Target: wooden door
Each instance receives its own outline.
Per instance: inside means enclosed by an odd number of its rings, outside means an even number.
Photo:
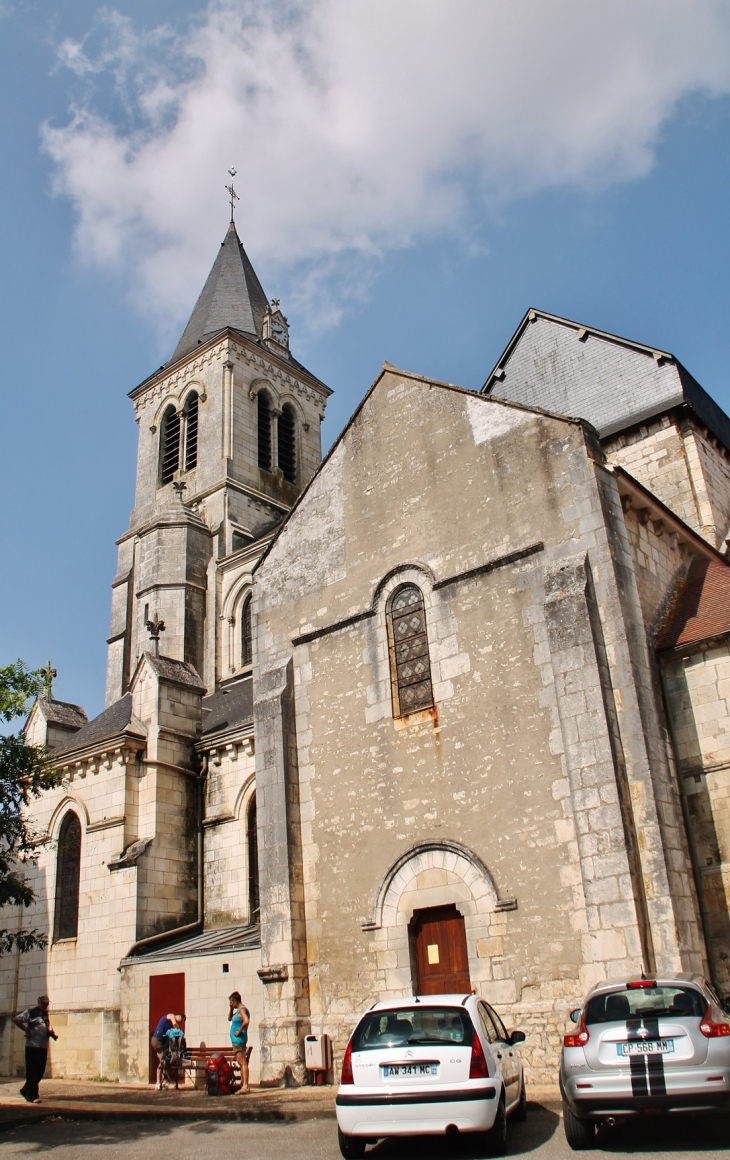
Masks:
[[[149,976],[149,1036],[152,1036],[159,1021],[163,1016],[169,1013],[185,1013],[185,973],[172,973],[168,974]],[[150,1044],[149,1053],[149,1083],[154,1084],[157,1078],[157,1057]]]
[[[425,995],[459,993],[466,994],[471,991],[464,920],[454,904],[416,911],[412,925],[412,932],[415,942],[418,977],[418,993]]]

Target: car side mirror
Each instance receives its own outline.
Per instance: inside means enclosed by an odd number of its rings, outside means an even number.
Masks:
[[[570,1018],[572,1022],[576,1024],[579,1022],[581,1014],[581,1009],[579,1008],[570,1012]]]
[[[526,1035],[523,1031],[515,1030],[510,1033],[509,1037],[509,1041],[510,1045],[514,1045],[518,1043],[524,1042],[526,1039]]]

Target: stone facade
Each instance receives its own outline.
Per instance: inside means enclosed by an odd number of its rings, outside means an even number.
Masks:
[[[172,360],[131,393],[139,428],[137,487],[129,529],[120,540],[108,658],[107,710],[90,723],[81,708],[46,697],[34,706],[26,726],[29,739],[48,748],[67,779],[32,808],[50,842],[30,874],[39,900],[32,911],[3,919],[48,932],[48,948],[0,963],[0,1051],[10,1072],[22,1063],[10,1016],[48,990],[61,1037],[52,1052],[52,1074],[113,1076],[148,1083],[152,991],[183,975],[189,1042],[219,1047],[226,1040],[226,995],[239,989],[252,1013],[253,1080],[271,1084],[306,1082],[301,1041],[309,1031],[333,1035],[336,1072],[351,1027],[372,1000],[409,995],[419,984],[418,917],[446,908],[464,932],[470,985],[528,1033],[528,1079],[552,1083],[567,1014],[594,981],[640,971],[699,971],[730,992],[728,914],[730,656],[725,544],[730,518],[729,421],[673,356],[534,311],[527,315],[480,395],[386,366],[321,467],[319,430],[329,390],[290,355],[286,318],[265,296],[232,226]],[[424,702],[406,712],[393,609],[403,588],[418,592],[424,636],[416,656]],[[80,825],[79,862],[68,863],[61,833],[72,812]],[[76,934],[64,934],[64,897],[77,874]],[[701,628],[693,608],[699,591],[712,607]]]
[[[340,1048],[367,1002],[411,993],[414,983],[407,928],[415,910],[449,901],[465,916],[471,983],[511,1021],[530,1028],[532,1078],[551,1079],[565,1015],[594,980],[640,970],[703,970],[704,950],[694,896],[680,865],[686,857],[680,807],[668,760],[651,661],[633,562],[617,481],[592,433],[581,424],[532,412],[388,369],[383,374],[256,571],[256,729],[261,871],[270,893],[262,909],[262,960],[285,965],[288,981],[267,990],[264,1077],[280,1077],[285,1047],[303,1020],[331,1033]],[[425,602],[435,708],[402,718],[394,717],[386,613],[391,594],[407,581],[419,585]]]

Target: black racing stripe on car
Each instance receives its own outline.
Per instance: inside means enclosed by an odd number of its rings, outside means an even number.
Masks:
[[[629,1057],[632,1092],[633,1097],[647,1096],[649,1092],[647,1078],[645,1057],[641,1055]],[[637,1041],[641,1039],[638,1033],[639,1028],[642,1024],[641,1017],[626,1019],[627,1037],[629,1041]]]
[[[652,1096],[661,1096],[666,1095],[666,1088],[664,1062],[664,1056],[660,1053],[652,1053],[646,1056],[649,1087]],[[648,1039],[659,1039],[659,1025],[658,1018],[649,1018],[644,1020],[644,1025],[649,1034]]]
[[[445,1103],[493,1099],[496,1094],[496,1089],[492,1087],[485,1088],[433,1093],[397,1093],[360,1095],[338,1094],[336,1098],[336,1106],[378,1106]]]

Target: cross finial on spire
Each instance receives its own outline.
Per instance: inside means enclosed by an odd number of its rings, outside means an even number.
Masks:
[[[234,207],[235,201],[240,200],[234,189],[233,179],[235,178],[237,172],[233,166],[228,171],[231,178],[231,184],[225,187],[230,196],[231,217],[230,219],[231,223],[234,223]]]
[[[44,694],[44,698],[47,702],[52,700],[52,684],[53,680],[57,675],[57,670],[52,668],[50,660],[48,660],[45,667],[38,670],[42,678],[45,689]]]

